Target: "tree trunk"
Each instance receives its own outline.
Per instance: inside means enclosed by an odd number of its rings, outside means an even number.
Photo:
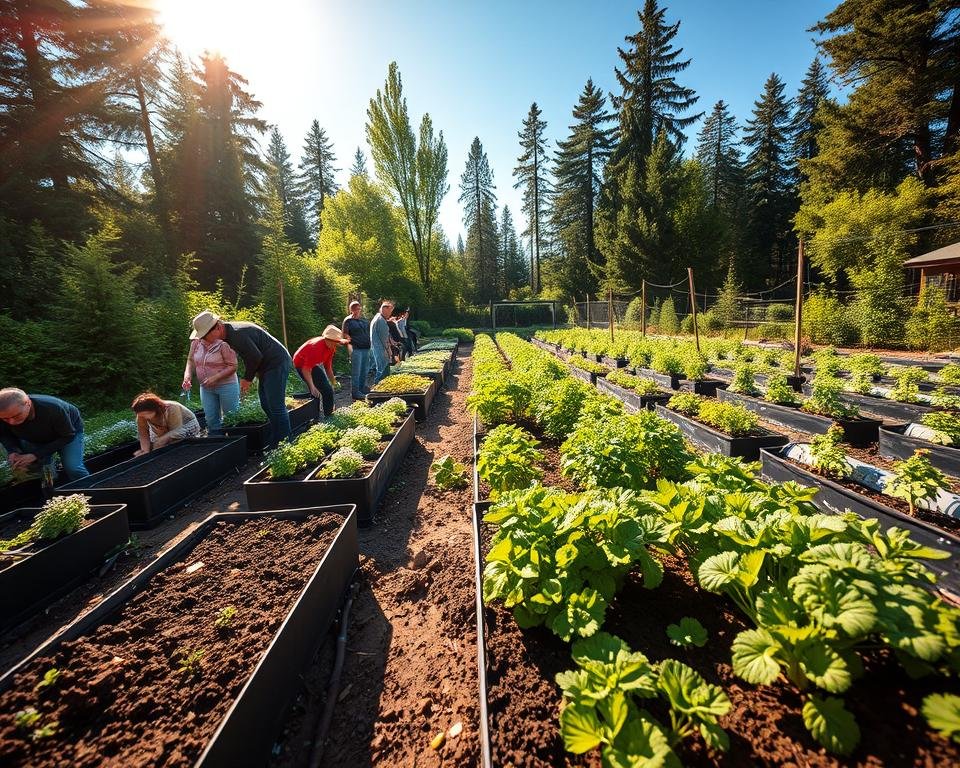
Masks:
[[[167,256],[172,257],[175,252],[167,192],[155,145],[143,84],[141,71],[137,66],[133,73],[134,82],[138,99],[141,127],[144,137],[150,166],[155,188],[159,222],[165,241]]]

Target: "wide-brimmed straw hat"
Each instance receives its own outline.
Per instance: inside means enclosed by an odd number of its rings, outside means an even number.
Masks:
[[[222,319],[216,313],[209,311],[203,311],[193,318],[192,323],[193,330],[190,335],[190,339],[202,338],[213,329],[213,327]]]
[[[322,334],[322,338],[337,341],[342,341],[342,331],[332,324],[325,328]]]

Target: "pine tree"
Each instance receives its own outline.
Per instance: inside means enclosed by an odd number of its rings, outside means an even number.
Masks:
[[[791,177],[789,136],[790,102],[784,97],[784,82],[774,72],[766,81],[763,94],[755,103],[752,118],[748,121],[742,142],[749,148],[746,164],[747,189],[751,204],[749,235],[754,258],[747,265],[747,272],[756,278],[774,273],[778,279],[786,273],[792,254],[792,239],[789,218],[793,211],[793,203],[789,192]]]
[[[338,188],[335,179],[335,174],[339,169],[335,168],[336,158],[331,141],[316,119],[312,123],[305,139],[299,166],[298,189],[299,196],[305,201],[305,208],[311,232],[319,233],[322,226],[322,213],[326,198],[335,194]]]
[[[368,174],[366,158],[359,146],[355,152],[353,164],[349,170],[350,176],[367,176]]]
[[[794,115],[789,129],[792,139],[790,154],[796,166],[796,179],[800,183],[806,179],[800,162],[813,159],[818,153],[818,135],[822,129],[821,108],[829,96],[829,84],[826,70],[818,54],[814,59],[808,69],[794,102]]]
[[[570,136],[565,140],[559,141],[555,159],[555,178],[553,202],[551,214],[551,228],[556,233],[561,256],[555,270],[561,292],[566,296],[585,289],[589,292],[596,291],[596,286],[589,278],[592,268],[598,268],[603,261],[594,241],[595,213],[604,167],[613,150],[615,129],[603,127],[614,118],[607,110],[603,93],[589,78],[572,113],[576,122],[570,126]]]
[[[522,128],[518,135],[522,152],[513,173],[516,182],[513,188],[523,188],[523,213],[527,216],[528,228],[524,233],[531,238],[531,262],[530,266],[531,288],[535,294],[541,290],[541,252],[545,237],[543,213],[549,190],[547,180],[546,153],[544,135],[547,123],[539,118],[542,113],[535,101],[531,106]]]
[[[742,178],[741,156],[737,136],[738,127],[734,118],[724,101],[720,100],[714,106],[710,114],[705,120],[697,139],[696,158],[703,168],[708,183],[711,206],[727,210],[740,194]]]
[[[528,265],[524,256],[522,246],[517,235],[509,206],[505,205],[502,211],[499,230],[500,236],[500,262],[503,268],[503,295],[509,295],[511,291],[516,290],[529,283]]]
[[[284,139],[275,125],[271,131],[267,154],[267,174],[268,194],[275,194],[280,201],[285,222],[285,230],[287,239],[296,244],[302,249],[308,251],[313,249],[313,243],[310,237],[304,214],[304,207],[299,195],[299,191],[289,154]]]
[[[476,302],[485,303],[496,297],[499,282],[498,257],[498,244],[495,237],[491,238],[491,231],[495,229],[495,214],[496,198],[494,190],[493,174],[479,138],[475,137],[471,145],[464,172],[461,177],[459,202],[464,203],[464,223],[467,230],[467,239],[464,254],[468,267],[468,274],[474,287],[472,296]]]

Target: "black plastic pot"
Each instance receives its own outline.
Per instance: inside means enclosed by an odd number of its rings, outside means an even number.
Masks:
[[[372,406],[395,397],[400,398],[415,410],[415,421],[424,421],[427,417],[438,388],[436,382],[432,382],[425,392],[395,393],[384,393],[372,392],[367,395],[367,400]]]
[[[653,380],[660,386],[666,389],[678,390],[680,385],[681,377],[677,374],[661,374],[649,369],[639,367],[634,369],[636,375]]]
[[[327,504],[348,504],[356,506],[359,526],[372,525],[379,504],[389,486],[391,478],[403,460],[414,438],[415,424],[413,413],[409,413],[366,475],[357,478],[329,479],[315,477],[319,467],[302,480],[267,480],[267,468],[260,469],[243,484],[248,506],[251,510],[290,509]]]
[[[893,525],[910,531],[911,537],[922,544],[951,553],[952,557],[948,560],[928,561],[927,566],[939,576],[939,583],[960,595],[960,537],[896,510],[787,460],[784,456],[784,448],[761,451],[762,475],[772,482],[784,482],[793,481],[819,490],[812,502],[824,512],[838,514],[848,510],[864,518],[878,520],[885,530]]]
[[[59,486],[54,489],[56,495],[82,493],[90,497],[95,504],[127,503],[130,526],[134,529],[152,528],[165,516],[178,509],[209,488],[217,484],[224,476],[236,471],[246,463],[247,455],[244,438],[194,438],[175,443],[140,457],[134,458],[82,479]],[[151,462],[156,458],[176,450],[185,445],[202,445],[210,448],[209,453],[182,466],[165,476],[145,485],[125,487],[99,487],[102,483],[134,466]]]
[[[36,542],[27,550],[29,554],[17,560],[0,557],[0,592],[3,596],[4,609],[0,614],[0,628],[6,629],[17,624],[74,587],[101,565],[108,554],[125,544],[130,536],[126,505],[121,504],[104,505],[92,505],[87,524],[71,534],[49,542]],[[23,508],[0,515],[0,524],[21,520],[26,529],[33,521],[40,508]]]
[[[908,459],[918,450],[926,450],[931,464],[951,477],[960,478],[960,449],[952,446],[939,445],[922,439],[905,435],[906,425],[881,426],[879,433],[879,452],[881,456],[893,459]]]
[[[844,440],[852,445],[863,446],[877,441],[879,428],[883,422],[876,419],[833,419],[804,411],[797,406],[779,405],[746,395],[722,389],[717,395],[720,400],[738,404],[762,416],[765,420],[793,430],[810,434],[825,434],[835,422],[844,430]]]
[[[773,432],[768,432],[762,435],[743,437],[732,437],[658,404],[655,408],[658,415],[677,424],[681,430],[690,440],[709,451],[733,457],[740,457],[750,461],[756,460],[759,456],[761,448],[780,446],[790,442],[786,436]]]
[[[581,380],[591,385],[596,385],[597,379],[597,374],[585,370],[572,365],[571,365],[569,369],[572,376]]]
[[[702,380],[682,380],[679,387],[683,391],[691,391],[699,395],[707,397],[716,397],[718,389],[724,389],[728,386],[727,382],[711,379],[704,379]]]
[[[289,415],[292,434],[297,434],[317,422],[320,414],[320,401],[308,394],[302,393],[291,396],[300,401],[298,405],[288,411]],[[249,453],[262,453],[268,443],[270,430],[269,422],[263,422],[258,424],[230,426],[222,429],[224,436],[232,438],[237,437],[246,437],[246,448]]]
[[[625,368],[628,362],[625,358],[614,358],[607,356],[601,356],[600,361],[603,364],[612,369]]]
[[[597,380],[597,390],[618,398],[627,406],[636,410],[646,409],[653,410],[654,406],[658,404],[665,405],[673,395],[665,392],[657,395],[642,395],[633,391],[610,382],[605,377]]]
[[[163,570],[183,562],[200,541],[220,522],[240,522],[265,518],[304,519],[314,514],[330,512],[343,515],[344,520],[323,558],[314,570],[300,594],[291,598],[292,604],[280,626],[197,762],[194,768],[233,768],[246,765],[266,765],[286,715],[286,708],[302,685],[302,672],[323,640],[341,605],[359,564],[359,551],[356,511],[346,506],[277,511],[212,514],[181,541],[160,555],[143,570],[87,613],[50,638],[25,659],[0,678],[0,692],[9,689],[16,678],[35,658],[55,654],[62,644],[92,633]]]

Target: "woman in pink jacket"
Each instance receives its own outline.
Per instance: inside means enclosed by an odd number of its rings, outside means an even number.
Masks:
[[[195,371],[200,384],[200,398],[203,408],[209,434],[219,433],[222,422],[222,415],[238,408],[240,397],[240,387],[237,372],[237,354],[223,339],[207,343],[202,339],[193,339],[191,345],[186,364],[182,386],[185,391],[192,387],[192,371]]]

